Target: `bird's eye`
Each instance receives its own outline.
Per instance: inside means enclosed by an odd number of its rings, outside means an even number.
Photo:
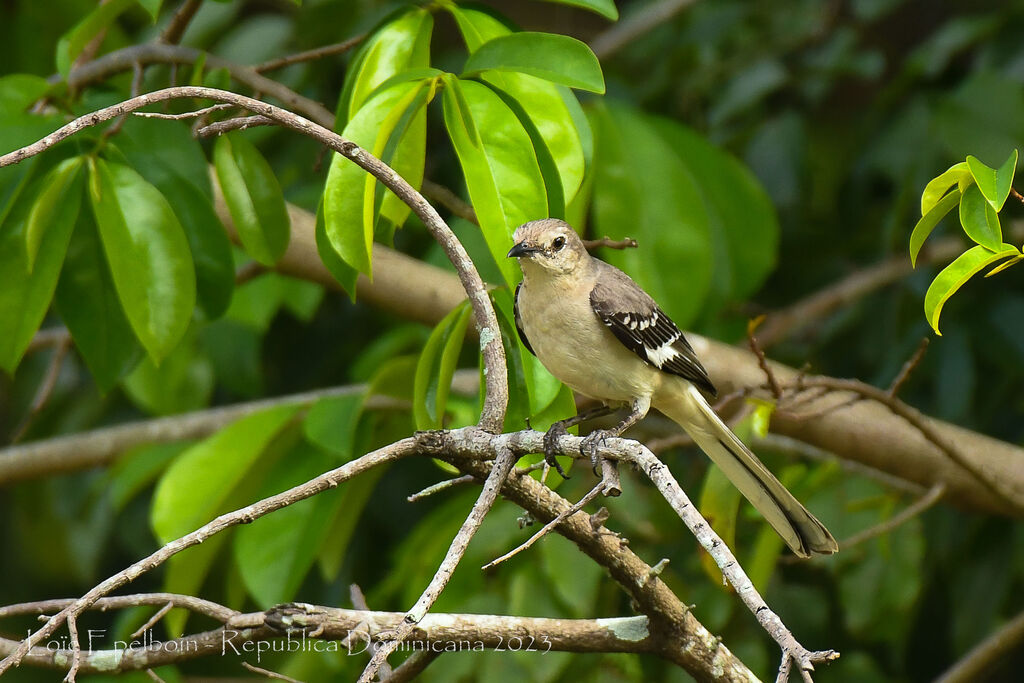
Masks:
[[[565,237],[560,236],[553,239],[552,246],[553,250],[557,251],[564,247],[565,243]]]

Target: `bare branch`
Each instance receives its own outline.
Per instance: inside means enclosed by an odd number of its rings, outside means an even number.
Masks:
[[[620,250],[634,248],[638,248],[638,242],[634,239],[628,237],[621,240],[614,240],[607,236],[601,238],[590,240],[583,240],[583,244],[588,251],[592,251],[598,248],[606,248]]]
[[[590,46],[594,53],[602,60],[610,57],[626,45],[657,26],[667,21],[692,4],[696,0],[661,0],[645,6],[634,13],[621,20],[590,41]]]
[[[62,337],[56,344],[45,375],[37,391],[29,411],[20,423],[11,439],[12,443],[16,443],[22,439],[35,419],[43,409],[50,398],[56,385],[63,362],[70,347],[70,337]]]
[[[222,121],[213,122],[205,125],[199,128],[195,131],[195,135],[200,138],[212,137],[236,130],[244,130],[253,127],[274,125],[273,121],[263,116],[255,115],[234,118]]]
[[[298,63],[312,61],[345,53],[365,40],[367,34],[362,34],[341,42],[317,48],[261,63],[251,67],[254,72],[261,73],[275,70]]]
[[[177,114],[173,114],[158,112],[133,112],[134,116],[145,118],[150,118],[168,120],[185,120],[197,118],[219,111],[231,109],[235,105],[224,103],[220,103],[192,111]]]
[[[458,477],[442,481],[427,487],[418,492],[407,497],[407,501],[411,503],[416,502],[437,493],[463,484],[471,483],[476,480],[471,474]]]
[[[895,397],[909,377],[920,363],[929,345],[930,341],[928,337],[923,337],[913,355],[904,364],[901,369],[888,388],[888,392],[890,396]]]
[[[1024,612],[1022,612],[969,651],[966,656],[936,679],[936,683],[970,683],[984,679],[985,672],[1007,655],[1018,649],[1024,641]]]
[[[180,42],[188,26],[196,13],[202,4],[203,0],[186,0],[173,16],[158,38],[160,42],[171,45],[174,45]]]
[[[940,482],[935,485],[923,496],[900,512],[881,523],[861,531],[840,542],[840,547],[844,549],[854,546],[876,537],[890,532],[931,507],[941,499],[946,491],[946,485]]]
[[[444,589],[462,558],[469,543],[482,523],[485,516],[493,505],[517,457],[509,447],[499,447],[495,449],[496,457],[479,496],[467,518],[453,540],[445,557],[432,579],[415,604],[408,612],[392,638],[376,651],[359,678],[359,683],[369,683],[386,660],[413,631],[417,623],[422,620]]]
[[[289,683],[301,683],[297,679],[253,665],[247,662],[242,662],[242,667],[249,671],[271,679],[285,681]]]
[[[103,611],[141,606],[155,606],[169,604],[203,615],[224,623],[237,616],[238,612],[213,602],[192,596],[169,593],[147,593],[99,598],[87,609]],[[46,614],[61,610],[73,604],[75,599],[57,599],[26,603],[0,607],[0,618],[28,614]]]

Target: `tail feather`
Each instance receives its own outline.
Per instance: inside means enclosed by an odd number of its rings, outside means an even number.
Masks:
[[[682,396],[677,395],[668,404],[656,403],[656,407],[679,424],[733,483],[742,494],[764,517],[796,555],[807,558],[813,553],[830,554],[838,551],[838,543],[822,523],[799,502],[721,420],[696,388],[690,385]]]

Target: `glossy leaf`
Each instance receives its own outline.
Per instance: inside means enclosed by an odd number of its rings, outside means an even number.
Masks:
[[[240,419],[184,452],[167,470],[161,478],[154,494],[150,516],[152,526],[160,543],[166,543],[202,526],[222,510],[223,503],[239,483],[249,475],[249,470],[273,438],[277,436],[298,410],[298,406],[278,406]]]
[[[187,240],[171,206],[160,192],[129,167],[97,159],[91,166],[90,193],[93,211],[119,298],[134,332],[154,362],[159,363],[181,339],[190,322],[196,298],[195,273]]]
[[[684,328],[692,322],[705,304],[712,282],[712,244],[708,217],[700,187],[683,161],[657,132],[651,118],[623,105],[594,108],[590,113],[596,139],[593,217],[597,233],[617,239],[631,237],[639,240],[640,248],[606,252],[601,256],[627,272],[661,305],[677,324]]]
[[[997,212],[1001,210],[1011,190],[1018,157],[1018,153],[1015,148],[1010,156],[998,170],[989,167],[973,156],[967,155],[967,164],[978,187],[993,210]]]
[[[932,282],[925,295],[924,306],[926,318],[936,333],[941,336],[938,325],[942,309],[947,300],[973,276],[982,270],[1008,257],[1020,255],[1020,251],[1011,244],[1002,244],[999,250],[994,252],[980,245],[966,251],[940,272]]]
[[[96,224],[90,211],[81,211],[68,250],[57,288],[55,300],[56,308],[72,336],[77,350],[84,360],[101,392],[106,393],[138,362],[142,351],[122,308],[106,259]]]
[[[356,287],[359,271],[342,260],[328,238],[326,231],[326,225],[324,215],[323,202],[322,200],[317,212],[315,228],[315,240],[318,254],[323,264],[348,295],[353,302],[356,296]]]
[[[414,384],[413,412],[417,430],[438,429],[443,427],[448,396],[455,367],[472,311],[468,303],[464,302],[454,309],[439,322],[425,344],[416,368]]]
[[[964,191],[960,201],[959,217],[966,234],[975,242],[992,250],[998,250],[1002,242],[1002,233],[998,213],[985,198],[978,185],[973,184]]]
[[[69,31],[62,36],[57,44],[56,63],[58,72],[66,78],[75,60],[81,53],[89,42],[102,31],[109,27],[118,16],[135,4],[136,0],[109,0],[108,2],[99,4],[84,18]]]
[[[346,73],[345,85],[339,100],[336,127],[344,128],[369,99],[374,90],[390,78],[406,70],[429,67],[429,49],[434,19],[429,11],[419,8],[409,8],[375,30],[356,55]]]
[[[30,211],[36,199],[46,188],[41,180],[35,181],[23,192],[0,227],[0,269],[4,283],[0,290],[0,353],[0,368],[9,373],[13,373],[44,317],[53,297],[79,208],[82,186],[79,174],[76,188],[69,189],[68,199],[53,217],[46,239],[40,242],[34,266],[30,271],[27,257],[26,234]]]
[[[491,70],[525,73],[546,80],[574,88],[600,93],[606,88],[598,59],[586,44],[574,38],[564,35],[534,32],[518,32],[488,40],[471,54],[464,67],[463,78]]]
[[[81,201],[82,186],[79,180],[79,174],[83,161],[81,157],[74,157],[60,163],[45,176],[42,182],[42,189],[32,206],[28,216],[25,233],[26,256],[28,269],[32,271],[40,245],[48,230],[52,229],[56,221],[70,220],[73,224],[76,220]]]
[[[510,286],[520,279],[518,266],[506,257],[514,229],[522,223],[549,215],[544,180],[528,134],[514,114],[498,95],[482,84],[448,77],[445,82],[443,103],[445,124],[462,167],[470,197],[492,256]]]
[[[389,156],[395,170],[417,188],[422,180],[425,152],[425,106],[433,90],[432,82],[399,82],[379,93],[363,106],[342,132],[343,137],[360,145],[379,158]],[[387,189],[380,203],[376,201],[377,180],[350,160],[335,152],[325,186],[323,203],[326,235],[342,260],[360,272],[370,273],[372,245],[377,217],[386,208],[387,216],[397,221],[403,221],[408,212],[404,204]],[[390,155],[384,154],[394,136]]]
[[[691,129],[673,120],[649,117],[651,124],[684,164],[701,195],[708,222],[714,261],[711,284],[706,310],[715,312],[728,303],[742,301],[756,292],[776,266],[780,229],[774,206],[761,185],[751,171],[729,154],[709,142]]]
[[[925,241],[941,219],[960,203],[962,193],[958,190],[953,190],[930,208],[926,214],[920,219],[913,229],[909,243],[911,263],[916,267],[916,260]]]
[[[971,173],[966,162],[960,162],[930,181],[926,186],[922,194],[921,207],[921,216],[927,216],[938,203],[944,198],[951,187],[968,183],[971,179]]]
[[[550,2],[587,9],[612,21],[618,20],[619,16],[618,11],[613,0],[546,0]]]
[[[218,179],[227,205],[242,243],[250,255],[264,265],[272,266],[283,254],[288,245],[290,234],[290,221],[281,188],[270,166],[251,142],[239,135],[224,135],[219,137],[214,147],[214,162]]]

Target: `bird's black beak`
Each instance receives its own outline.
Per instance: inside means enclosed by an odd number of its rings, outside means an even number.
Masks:
[[[530,245],[525,241],[517,244],[512,247],[507,254],[508,258],[525,256],[531,254],[541,251],[541,249],[535,246]]]

